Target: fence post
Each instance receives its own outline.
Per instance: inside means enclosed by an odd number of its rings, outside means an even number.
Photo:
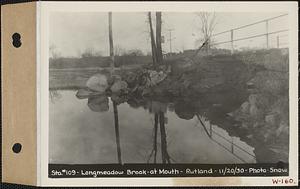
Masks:
[[[266,20],[266,46],[268,50],[269,48],[269,38],[268,35],[269,37],[268,26],[268,20]]]
[[[233,39],[233,29],[231,29],[231,54],[235,53],[234,52]]]
[[[277,37],[277,48],[279,48],[279,34]]]

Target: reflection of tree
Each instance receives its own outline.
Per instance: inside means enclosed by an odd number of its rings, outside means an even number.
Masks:
[[[155,114],[154,130],[154,143],[153,147],[154,151],[154,163],[156,163],[157,149],[157,138],[158,124],[158,114]]]
[[[121,151],[120,141],[119,130],[118,112],[117,105],[114,101],[113,103],[114,118],[115,128],[116,141],[117,149],[118,163],[121,164],[122,164]]]
[[[49,96],[52,103],[56,103],[54,102],[62,97],[62,95],[58,92],[60,91],[54,90],[49,90]]]
[[[225,150],[230,150],[230,153],[243,152],[251,157],[255,154],[254,158],[258,162],[263,162],[268,161],[275,162],[279,160],[278,152],[273,150],[272,142],[266,143],[261,136],[259,129],[241,127],[239,122],[234,120],[225,114],[239,108],[245,97],[238,97],[234,92],[236,91],[231,91],[220,94],[211,93],[208,95],[202,95],[196,98],[175,98],[171,99],[167,97],[166,98],[158,98],[155,100],[147,98],[137,98],[133,95],[123,96],[111,94],[111,98],[113,102],[113,106],[117,154],[118,162],[122,164],[119,127],[118,112],[117,105],[125,102],[132,108],[137,108],[141,107],[147,110],[150,114],[154,114],[154,128],[153,141],[151,146],[152,150],[150,154],[147,154],[148,158],[147,163],[158,163],[161,155],[162,161],[164,164],[173,162],[167,150],[168,145],[167,140],[166,126],[167,122],[164,117],[165,113],[171,109],[180,119],[189,120],[198,119],[200,124],[196,126],[200,126],[203,127],[204,131],[211,140],[219,140],[213,141],[224,148],[222,143],[230,144],[230,148]],[[88,106],[93,111],[99,112],[108,111],[108,97],[89,91],[81,91],[77,98],[82,99],[88,98]],[[254,154],[247,152],[232,141],[232,137],[238,137],[242,141],[255,148]],[[51,100],[58,98],[61,96],[58,91],[50,90],[50,96]],[[227,132],[228,136],[213,129],[213,125],[216,125]],[[210,120],[209,125],[207,125],[206,120]],[[219,141],[217,141],[222,140],[221,145]],[[159,131],[160,133],[160,140],[159,137]]]
[[[162,112],[160,112],[159,115],[160,128],[161,134],[161,148],[162,158],[162,162],[163,164],[168,163],[170,163],[170,157],[167,150],[166,132],[165,129],[165,122],[164,113]]]
[[[153,148],[151,152],[147,161],[149,163],[151,158],[153,157],[153,163],[157,163],[157,152],[158,150],[157,146],[158,130],[158,125],[160,126],[160,130],[161,148],[161,154],[162,162],[163,164],[170,163],[171,163],[170,159],[171,159],[167,150],[167,137],[165,125],[165,112],[167,111],[166,104],[164,103],[159,102],[155,101],[150,101],[147,105],[147,107],[151,113],[154,113],[154,135]]]

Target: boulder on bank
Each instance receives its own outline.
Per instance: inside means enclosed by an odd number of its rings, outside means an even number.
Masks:
[[[116,93],[127,92],[127,88],[128,86],[126,82],[121,80],[117,80],[111,87],[111,89],[112,93]]]
[[[154,86],[163,81],[167,76],[167,74],[162,71],[149,70],[148,72],[149,76],[149,86]]]
[[[133,72],[129,72],[125,74],[124,79],[128,85],[129,88],[134,88],[132,87],[136,86],[136,81],[137,83],[136,78],[137,77],[136,74],[132,73]]]
[[[86,86],[91,90],[99,92],[104,93],[108,87],[108,81],[106,76],[102,74],[96,74],[94,75],[88,79],[87,83],[86,81]]]

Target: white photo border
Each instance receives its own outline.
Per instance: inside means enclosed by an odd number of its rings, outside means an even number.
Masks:
[[[120,2],[37,2],[38,14],[37,13],[38,25],[38,45],[41,49],[36,52],[41,54],[37,56],[38,63],[37,68],[40,69],[37,74],[40,78],[40,83],[38,83],[38,100],[41,100],[36,104],[40,105],[40,121],[38,117],[38,161],[38,184],[42,186],[286,186],[298,184],[298,55],[298,6],[297,2],[225,2],[133,2],[127,2],[124,1]],[[175,177],[153,178],[146,177],[142,178],[82,178],[52,179],[48,177],[49,131],[49,54],[49,16],[51,12],[108,12],[108,10],[114,12],[142,12],[149,11],[182,12],[208,11],[219,12],[287,12],[289,15],[289,98],[290,134],[289,173],[289,177],[185,177],[181,178]],[[271,180],[276,178],[283,179],[293,179],[296,183],[289,183],[273,184]]]

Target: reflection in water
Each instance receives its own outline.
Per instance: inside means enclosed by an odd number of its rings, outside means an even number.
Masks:
[[[163,112],[155,113],[154,118],[154,136],[153,145],[153,149],[151,152],[147,161],[148,164],[153,155],[153,162],[154,164],[157,163],[157,147],[158,129],[158,124],[159,122],[160,129],[161,147],[161,154],[162,162],[163,164],[167,163],[171,163],[170,158],[170,156],[167,150],[167,138],[165,126],[165,119]]]
[[[243,133],[230,135],[233,123],[225,118],[225,112],[229,112],[228,107],[214,106],[209,100],[202,97],[199,99],[173,99],[171,102],[164,99],[155,100],[147,99],[138,99],[113,96],[109,98],[101,95],[88,95],[75,97],[75,91],[60,91],[61,98],[57,100],[60,103],[50,103],[50,163],[90,164],[123,163],[228,163],[252,163],[261,161],[254,152],[254,148],[240,140],[244,135]],[[259,147],[255,146],[255,150],[264,148],[261,144]],[[264,158],[268,160],[268,154],[264,154]],[[225,101],[218,102],[228,103],[228,99]],[[231,103],[230,108],[235,108]],[[260,149],[259,153],[265,153]]]
[[[162,162],[163,164],[168,163],[170,163],[170,157],[168,153],[167,148],[166,133],[165,124],[164,119],[165,121],[164,113],[160,112],[159,113],[159,121],[160,125],[161,139],[161,146]]]
[[[88,107],[94,112],[105,112],[109,110],[109,100],[107,96],[105,95],[89,95],[90,93],[89,91],[81,90],[80,89],[80,94],[79,96],[77,92],[76,98],[81,99],[88,98]],[[122,165],[121,148],[120,142],[119,125],[118,113],[117,100],[120,104],[120,100],[115,97],[114,99],[117,101],[113,101],[113,110],[114,118],[115,134],[117,150],[117,155],[118,163]]]
[[[148,101],[147,100],[145,109],[148,109],[150,113],[154,114],[154,136],[153,149],[150,154],[148,159],[147,162],[148,164],[153,155],[153,163],[157,163],[157,147],[158,127],[158,123],[160,128],[161,150],[161,156],[162,162],[163,164],[167,163],[171,163],[170,160],[170,156],[167,150],[167,137],[165,125],[165,114],[167,111],[167,104],[165,103],[160,102],[156,101]]]
[[[52,103],[54,103],[61,98],[61,95],[58,90],[50,90],[49,93],[49,99],[50,99]]]
[[[88,98],[88,106],[92,111],[97,112],[104,112],[109,110],[109,100],[107,96],[103,95],[98,95],[100,96],[93,96]]]
[[[155,119],[154,126],[154,143],[153,147],[154,153],[154,163],[156,163],[157,151],[157,136],[158,132],[157,134],[158,130],[158,114],[155,114],[155,118],[153,119]],[[151,158],[152,152],[151,152],[150,156],[149,156],[150,158],[149,159]],[[149,160],[148,161],[149,163]]]
[[[120,141],[119,128],[118,112],[118,109],[116,103],[117,102],[113,102],[114,118],[115,129],[116,141],[117,149],[118,163],[121,164],[122,164],[121,151]]]
[[[178,116],[179,118],[189,120],[193,118],[195,114],[194,107],[181,101],[175,103],[175,112]]]
[[[231,137],[231,140],[227,138],[224,137],[213,129],[213,125],[208,121],[206,121],[204,117],[200,118],[202,117],[199,115],[197,115],[197,117],[201,126],[203,127],[205,132],[209,137],[210,139],[223,148],[234,155],[236,157],[244,163],[248,163],[241,157],[240,157],[238,153],[236,154],[234,149],[236,148],[243,151],[244,152],[250,156],[253,157],[254,160],[256,160],[256,157],[248,151],[242,147],[234,143],[234,139],[235,138]],[[219,137],[226,141],[224,142],[230,143],[230,147],[229,150],[226,146],[219,142],[218,141],[217,139],[213,138],[213,134]],[[208,126],[209,128],[209,132],[208,129],[206,127]],[[204,118],[204,121],[201,120],[203,120]]]

